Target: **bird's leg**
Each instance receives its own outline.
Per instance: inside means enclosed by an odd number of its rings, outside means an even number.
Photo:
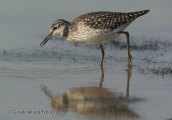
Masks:
[[[128,65],[131,66],[132,65],[131,60],[132,57],[130,53],[129,39],[129,33],[128,32],[120,31],[119,32],[119,33],[124,34],[127,36],[127,51]]]
[[[128,65],[128,69],[126,70],[127,72],[127,88],[126,95],[128,98],[129,94],[129,84],[131,76],[131,69],[132,67]]]
[[[100,44],[101,52],[101,58],[100,65],[102,68],[104,56],[104,52],[102,44]]]
[[[104,80],[104,74],[103,67],[104,66],[100,65],[101,75],[100,88],[102,87],[102,84]]]

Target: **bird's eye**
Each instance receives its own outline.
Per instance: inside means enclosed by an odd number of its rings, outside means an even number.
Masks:
[[[53,30],[57,29],[57,27],[54,27]]]

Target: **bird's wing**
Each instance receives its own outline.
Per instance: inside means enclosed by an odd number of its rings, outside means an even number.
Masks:
[[[138,17],[143,15],[147,13],[148,12],[150,11],[148,10],[142,10],[144,11],[139,11],[126,13],[114,12],[108,12],[104,11],[98,12],[94,12],[81,15],[73,20],[73,21],[70,23],[74,25],[79,23],[79,21],[85,22],[84,23],[84,24],[92,28],[99,29],[110,29],[112,30],[119,27],[120,26],[131,21],[132,21]]]

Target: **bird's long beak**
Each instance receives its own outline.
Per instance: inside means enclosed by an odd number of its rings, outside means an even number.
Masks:
[[[48,41],[52,36],[53,38],[52,32],[42,41],[44,42],[41,42],[40,46],[43,47],[44,46],[47,41],[48,43]]]

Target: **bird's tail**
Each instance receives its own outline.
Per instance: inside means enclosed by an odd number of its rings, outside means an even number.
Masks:
[[[143,10],[141,11],[131,12],[124,14],[127,16],[128,16],[129,19],[136,19],[136,18],[141,16],[147,13],[148,12],[150,11],[148,10]]]
[[[143,15],[147,13],[148,12],[150,11],[148,10],[141,10],[143,11],[129,12],[124,14],[116,18],[116,23],[118,23],[117,27],[126,23],[130,22]]]

